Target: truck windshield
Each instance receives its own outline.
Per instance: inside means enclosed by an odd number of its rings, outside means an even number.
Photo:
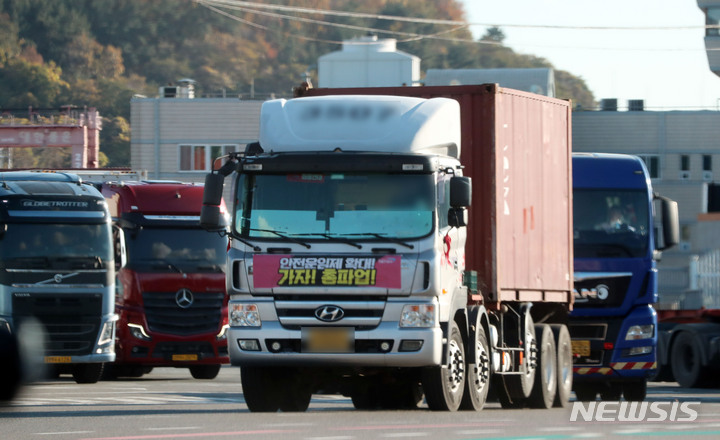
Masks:
[[[146,269],[165,270],[183,272],[208,271],[217,272],[224,271],[227,246],[227,239],[217,234],[196,228],[162,228],[142,227],[144,228],[127,230],[125,235],[128,252],[128,264],[135,267],[142,266]]]
[[[429,174],[327,173],[323,174],[248,175],[240,176],[234,226],[235,233],[245,237],[278,239],[302,236],[303,240],[326,239],[330,236],[353,236],[353,239],[408,238],[425,236],[432,231],[435,194],[433,176]]]
[[[37,264],[49,266],[44,268],[54,267],[53,260],[63,260],[74,259],[79,261],[85,259],[94,267],[96,262],[102,264],[109,264],[112,260],[112,243],[110,233],[110,229],[107,224],[54,224],[8,223],[6,231],[0,237],[0,259],[5,268],[36,268]],[[37,263],[43,260],[43,264]]]
[[[575,189],[573,195],[574,251],[576,258],[633,258],[646,256],[651,231],[649,222],[650,216],[647,192],[640,190],[627,190],[611,189],[595,190]]]

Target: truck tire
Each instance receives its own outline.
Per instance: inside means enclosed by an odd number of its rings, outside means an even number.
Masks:
[[[573,383],[573,390],[575,393],[577,401],[596,401],[598,393],[598,388],[596,384],[590,383]]]
[[[622,395],[623,391],[623,387],[618,383],[614,383],[610,382],[612,383],[601,384],[600,393],[601,400],[606,401],[619,401]]]
[[[673,341],[671,347],[671,366],[673,375],[676,381],[683,387],[694,388],[703,386],[705,379],[705,370],[702,364],[700,341],[691,333],[683,330]]]
[[[276,380],[278,385],[275,386],[279,388],[278,398],[280,410],[284,412],[303,412],[308,409],[312,395],[312,391],[311,386],[303,375],[298,369],[290,368],[278,368],[276,371]]]
[[[81,384],[91,384],[96,383],[102,378],[104,363],[89,363],[87,364],[77,364],[72,366],[72,375],[76,383]]]
[[[553,407],[568,407],[573,385],[573,357],[569,330],[565,324],[551,324],[550,326],[553,332],[557,351],[557,370],[558,374],[557,383],[557,391]]]
[[[626,401],[641,401],[645,400],[647,393],[647,380],[641,378],[641,380],[629,382],[623,384],[623,396]]]
[[[525,334],[522,340],[525,341],[524,361],[519,371],[524,374],[505,375],[505,388],[509,394],[510,400],[517,402],[526,399],[530,396],[535,382],[535,378],[537,362],[537,347],[534,323],[528,308],[524,313],[524,328]],[[502,404],[504,399],[498,396]],[[511,339],[513,332],[509,331]],[[497,391],[502,395],[502,390]]]
[[[553,332],[549,325],[545,324],[539,324],[535,326],[535,333],[537,337],[537,363],[534,386],[528,401],[531,407],[548,409],[552,407],[557,393],[557,382],[558,378],[557,363],[557,354]]]
[[[422,384],[428,406],[432,411],[456,411],[459,407],[462,400],[466,378],[466,363],[463,339],[457,326],[452,320],[448,325],[447,340],[445,351],[445,365],[436,367],[430,367],[423,370],[422,377]]]
[[[251,412],[277,412],[280,407],[279,388],[277,385],[277,377],[273,373],[275,369],[271,368],[260,367],[242,366],[240,370],[243,395],[246,404]]]
[[[198,379],[214,379],[219,373],[221,365],[197,365],[188,367],[193,378]]]
[[[489,345],[483,326],[479,324],[474,333],[475,337],[474,359],[468,359],[467,369],[467,378],[463,398],[461,404],[462,409],[479,411],[483,408],[488,396],[488,391],[490,387],[490,352]]]

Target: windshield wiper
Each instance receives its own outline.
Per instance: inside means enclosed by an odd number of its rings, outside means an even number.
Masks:
[[[351,234],[345,234],[355,236],[367,235],[372,236],[382,240],[401,245],[410,249],[414,249],[414,245],[413,245],[402,240],[396,238],[390,237],[377,233],[355,233]]]
[[[268,229],[257,229],[251,228],[248,230],[252,231],[261,232],[265,232],[273,234],[281,238],[301,245],[308,249],[312,246],[302,241],[276,231]]]
[[[250,247],[256,252],[260,252],[262,249],[258,246],[245,239],[242,238],[236,235],[231,235],[230,237],[239,241],[245,244]]]
[[[351,240],[345,238],[334,236],[324,233],[303,233],[301,234],[293,234],[300,236],[321,236],[331,241],[341,242],[355,247],[358,249],[362,249],[362,245],[359,244]]]

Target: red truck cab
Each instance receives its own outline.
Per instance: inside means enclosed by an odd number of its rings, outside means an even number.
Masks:
[[[166,181],[144,181],[138,182],[103,183],[102,192],[108,203],[114,226],[115,255],[125,253],[128,264],[117,273],[116,311],[119,315],[116,338],[116,362],[111,369],[111,376],[139,377],[160,366],[188,368],[195,379],[211,379],[216,377],[222,364],[229,363],[226,338],[228,297],[225,289],[227,237],[221,234],[208,232],[200,228],[199,220],[203,191],[203,185]]]

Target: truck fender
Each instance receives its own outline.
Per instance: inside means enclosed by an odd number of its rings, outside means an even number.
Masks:
[[[468,307],[468,340],[466,353],[467,359],[474,359],[475,357],[476,344],[472,343],[475,339],[475,333],[478,328],[482,327],[487,338],[490,334],[489,325],[489,320],[486,309],[483,305],[479,306],[472,306]],[[490,351],[490,356],[492,360],[492,346],[488,340],[488,347]]]
[[[463,339],[466,354],[468,349],[469,322],[467,300],[467,290],[463,288],[455,289],[455,294],[451,303],[451,307],[452,313],[449,315],[451,320],[453,320],[459,329]],[[441,322],[440,325],[443,331],[445,342],[448,338],[449,322]],[[444,365],[446,361],[445,357],[447,350],[444,349],[442,361]]]

